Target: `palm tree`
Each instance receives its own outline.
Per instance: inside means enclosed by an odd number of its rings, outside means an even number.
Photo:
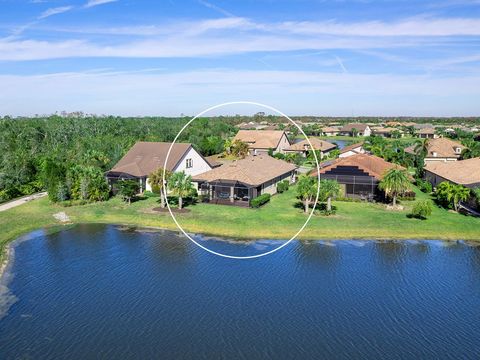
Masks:
[[[454,208],[458,213],[458,205],[460,201],[465,201],[469,198],[470,194],[470,189],[469,189],[462,185],[456,185],[452,187],[451,199],[453,202]]]
[[[152,172],[149,176],[149,182],[153,190],[157,188],[159,189],[160,196],[161,200],[161,208],[165,208],[165,201],[166,195],[164,192],[164,187],[163,178],[165,174],[165,187],[169,186],[168,185],[169,178],[171,177],[172,173],[171,171],[162,168],[158,168],[156,171]]]
[[[239,140],[234,140],[232,144],[231,151],[234,156],[240,158],[244,158],[248,155],[249,149],[249,145],[246,143]]]
[[[340,187],[338,182],[334,180],[331,180],[325,179],[320,181],[320,190],[322,197],[327,199],[327,211],[331,212],[331,201],[332,197],[338,196],[340,193]]]
[[[307,213],[311,202],[314,200],[317,192],[317,180],[315,177],[304,174],[299,177],[297,185],[297,196],[301,199],[304,204],[304,209],[305,213]]]
[[[225,155],[230,155],[232,150],[232,147],[233,143],[231,139],[226,139],[224,143],[224,151]]]
[[[178,205],[179,209],[182,209],[183,202],[183,198],[192,194],[195,189],[193,185],[191,175],[186,175],[184,171],[180,172],[177,172],[171,175],[169,182],[169,186],[171,190],[174,194],[178,196]]]
[[[393,206],[396,206],[396,199],[398,195],[403,193],[410,189],[410,182],[408,173],[406,170],[395,168],[391,168],[393,169],[388,170],[379,184],[379,188],[384,191],[385,191],[386,195],[392,197],[393,201]]]

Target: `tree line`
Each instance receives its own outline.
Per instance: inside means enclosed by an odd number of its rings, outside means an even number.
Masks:
[[[108,197],[108,188],[103,175],[138,141],[160,141],[171,142],[183,126],[188,122],[189,118],[168,118],[164,117],[130,118],[107,116],[89,116],[81,115],[72,117],[54,115],[46,117],[26,118],[13,118],[5,117],[0,119],[0,151],[2,155],[0,163],[0,202],[46,189],[54,201],[69,199],[91,201],[102,200]],[[234,120],[222,119],[198,118],[181,135],[177,141],[192,143],[197,150],[206,156],[224,151],[224,141],[235,133]]]

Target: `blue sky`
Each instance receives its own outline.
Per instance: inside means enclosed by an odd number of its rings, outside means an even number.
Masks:
[[[395,1],[357,0],[283,1],[223,1],[49,0],[0,0],[0,115],[48,114],[57,111],[83,111],[88,113],[130,115],[193,115],[217,103],[242,100],[265,103],[291,115],[321,115],[344,116],[378,115],[459,116],[480,115],[480,0]],[[251,109],[231,108],[222,113],[247,113]]]

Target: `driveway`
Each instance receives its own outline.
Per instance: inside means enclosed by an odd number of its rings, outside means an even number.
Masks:
[[[3,211],[13,208],[33,200],[43,197],[47,195],[47,192],[40,192],[42,193],[38,193],[23,197],[0,205],[0,212]]]

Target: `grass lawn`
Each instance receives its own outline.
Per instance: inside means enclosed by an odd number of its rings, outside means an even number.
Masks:
[[[480,219],[457,214],[437,207],[428,220],[421,220],[406,218],[413,202],[404,201],[404,211],[388,211],[383,204],[340,202],[333,203],[337,208],[337,215],[327,217],[316,214],[299,237],[305,239],[411,239],[480,240]],[[169,213],[154,213],[151,209],[159,206],[157,197],[138,201],[128,205],[117,198],[105,202],[81,206],[63,207],[51,204],[47,198],[39,199],[0,213],[0,245],[3,249],[7,242],[25,233],[42,228],[54,229],[59,226],[58,221],[53,218],[53,214],[62,211],[68,215],[73,223],[106,223],[132,225],[177,229]],[[252,209],[217,205],[199,204],[188,207],[192,212],[175,215],[180,224],[189,232],[240,238],[273,238],[288,239],[301,227],[307,216],[296,206],[295,189],[291,188],[288,192],[272,197],[271,202],[259,209]],[[429,197],[417,190],[417,199]]]

